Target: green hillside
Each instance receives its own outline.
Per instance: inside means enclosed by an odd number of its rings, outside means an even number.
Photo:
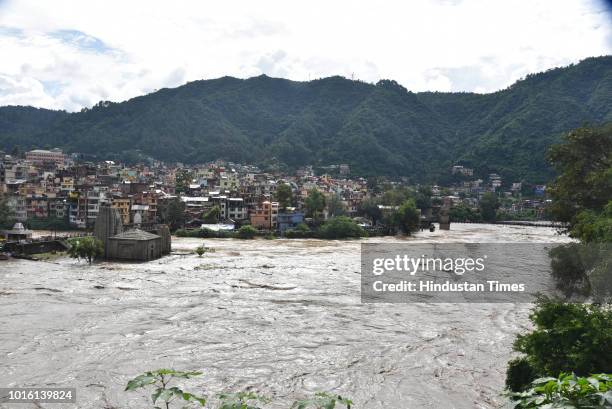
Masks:
[[[89,110],[71,114],[24,107],[0,107],[0,149],[58,146],[67,150],[96,155],[101,158],[132,158],[140,154],[163,160],[196,163],[220,158],[251,163],[279,162],[291,167],[307,164],[349,163],[356,174],[368,175],[379,174],[408,176],[415,181],[435,181],[448,174],[450,166],[459,163],[474,167],[478,173],[499,172],[509,181],[525,179],[535,182],[547,180],[552,174],[543,157],[547,147],[558,140],[560,134],[585,123],[597,124],[612,121],[612,56],[587,59],[578,64],[529,76],[504,90],[489,94],[457,93],[411,93],[394,81],[384,80],[375,85],[334,77],[307,82],[298,82],[261,76],[244,80],[228,77],[194,82],[172,89],[165,89],[120,103],[101,103]]]

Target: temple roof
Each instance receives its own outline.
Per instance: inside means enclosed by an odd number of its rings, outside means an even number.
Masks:
[[[138,229],[132,229],[113,236],[109,239],[128,240],[134,240],[145,241],[160,238],[160,236]]]

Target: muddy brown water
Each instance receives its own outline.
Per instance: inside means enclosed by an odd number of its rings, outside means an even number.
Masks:
[[[514,335],[528,328],[529,304],[360,304],[360,241],[173,239],[173,255],[145,264],[104,262],[89,266],[64,257],[47,263],[22,260],[0,261],[0,387],[63,386],[77,387],[77,408],[145,408],[147,393],[122,391],[128,379],[143,371],[164,367],[205,372],[201,379],[188,383],[192,390],[210,395],[224,391],[252,390],[275,400],[268,408],[287,408],[294,400],[323,389],[351,397],[358,408],[495,408],[504,406],[505,399],[500,395]],[[418,242],[565,242],[569,240],[548,228],[467,224],[454,224],[451,231],[423,232],[408,240]],[[200,257],[189,253],[202,243],[215,250]],[[395,238],[372,238],[364,241],[397,242]],[[57,409],[63,405],[43,405]]]

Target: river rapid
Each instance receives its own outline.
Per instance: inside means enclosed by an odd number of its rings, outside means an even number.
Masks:
[[[0,347],[1,387],[58,386],[77,387],[77,408],[145,408],[148,393],[123,392],[127,380],[144,371],[165,367],[204,371],[202,378],[189,382],[191,389],[211,395],[224,391],[252,390],[274,399],[268,408],[288,408],[293,401],[323,389],[351,397],[357,408],[499,408],[506,403],[501,394],[514,335],[529,328],[529,304],[366,304],[360,302],[360,242],[568,242],[568,238],[549,228],[471,224],[453,224],[450,231],[421,232],[409,239],[375,238],[357,241],[189,239],[173,237],[173,254],[149,263],[100,262],[90,266],[65,257],[44,263],[24,260],[0,261]],[[214,250],[199,258],[192,250],[203,243]],[[22,404],[12,407],[76,407],[57,405],[31,406]]]

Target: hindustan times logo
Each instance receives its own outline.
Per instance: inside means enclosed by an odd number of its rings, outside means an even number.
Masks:
[[[411,257],[407,255],[396,255],[395,257],[389,258],[376,258],[372,260],[373,266],[372,273],[378,277],[386,272],[394,271],[405,272],[412,276],[420,271],[423,272],[444,271],[453,272],[457,275],[462,275],[467,272],[479,272],[483,271],[485,267],[484,263],[487,256],[477,258],[465,257],[455,258],[427,257],[423,255],[417,258]]]

